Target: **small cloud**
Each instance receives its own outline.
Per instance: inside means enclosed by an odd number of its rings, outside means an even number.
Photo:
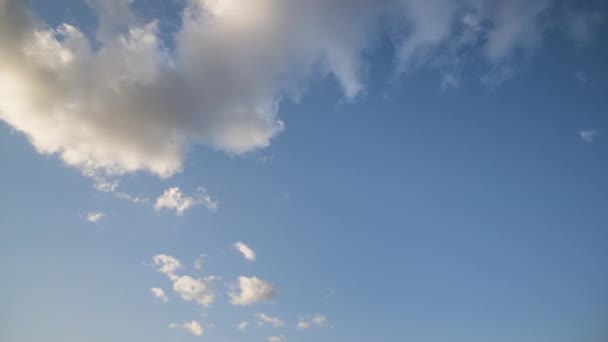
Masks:
[[[259,157],[257,160],[258,162],[263,164],[270,163],[273,159],[273,157],[268,155],[266,155]]]
[[[595,129],[580,129],[579,131],[579,135],[582,140],[589,143],[592,143],[600,134],[599,130]]]
[[[249,324],[247,321],[245,321],[238,323],[236,326],[237,330],[241,331],[245,331],[248,328]]]
[[[158,197],[154,206],[154,210],[160,210],[164,208],[175,210],[177,215],[182,216],[184,212],[192,207],[203,204],[211,211],[215,213],[218,209],[218,205],[217,201],[213,200],[204,187],[199,187],[194,194],[188,196],[183,194],[182,190],[178,187],[171,187],[173,188],[166,189],[163,194]]]
[[[283,335],[279,335],[281,336],[269,336],[268,338],[268,342],[286,342],[287,340],[287,338]]]
[[[200,336],[203,334],[204,330],[202,326],[197,322],[193,320],[193,321],[189,322],[181,323],[183,324],[171,323],[169,324],[169,328],[176,329],[182,329],[187,331],[196,336]]]
[[[274,298],[276,292],[271,284],[256,277],[239,276],[237,284],[233,284],[228,294],[230,298],[230,303],[239,306],[247,306],[262,302],[268,301]]]
[[[194,268],[199,271],[202,271],[202,266],[203,268],[204,259],[208,256],[204,254],[201,254],[194,262]]]
[[[586,75],[583,71],[578,71],[575,73],[575,77],[580,83],[584,84],[588,83],[588,79]]]
[[[263,313],[256,313],[255,315],[257,318],[257,325],[259,326],[270,325],[274,327],[285,327],[285,322],[278,318],[269,316]]]
[[[92,223],[96,223],[102,220],[105,216],[106,215],[98,211],[95,212],[91,212],[86,215],[86,220]]]
[[[153,261],[159,272],[164,274],[168,276],[168,277],[172,279],[176,277],[174,273],[183,266],[177,258],[167,255],[162,254],[158,254],[153,257]]]
[[[314,326],[323,326],[325,325],[327,320],[325,315],[319,314],[309,318],[302,319],[298,322],[297,327],[298,330],[306,330]]]
[[[251,261],[255,261],[256,259],[256,253],[248,246],[244,243],[240,241],[237,242],[233,244],[233,246],[236,250],[240,252],[246,260]]]
[[[168,298],[162,288],[150,288],[151,293],[157,298],[161,300],[165,303],[169,302],[168,301]]]

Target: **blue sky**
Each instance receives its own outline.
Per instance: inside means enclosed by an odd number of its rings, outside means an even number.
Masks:
[[[183,0],[160,2],[146,0],[34,1],[0,0],[0,207],[0,304],[0,341],[375,341],[450,342],[469,341],[599,342],[608,339],[608,205],[607,82],[606,5],[601,2],[392,0],[373,1]]]

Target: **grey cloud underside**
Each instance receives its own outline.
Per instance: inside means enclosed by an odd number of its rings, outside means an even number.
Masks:
[[[549,0],[461,0],[308,0],[186,0],[181,19],[182,25],[174,37],[174,50],[166,49],[156,21],[141,23],[128,0],[87,0],[100,19],[97,48],[78,28],[68,25],[50,29],[19,0],[0,0],[0,119],[27,136],[40,153],[59,155],[66,163],[89,173],[102,172],[113,175],[143,170],[165,177],[181,171],[187,146],[201,144],[230,153],[238,154],[265,147],[284,127],[277,114],[281,98],[301,92],[314,72],[330,73],[340,82],[346,97],[352,99],[363,91],[364,50],[373,48],[374,40],[382,30],[389,30],[397,47],[396,65],[401,72],[425,65],[440,69],[449,85],[457,85],[457,72],[466,57],[461,51],[475,49],[491,70],[510,61],[518,53],[531,51],[540,44],[544,32],[556,26],[564,27],[573,39],[588,41],[602,17],[591,11],[576,11],[558,14],[560,24],[545,19],[547,13],[570,10]]]

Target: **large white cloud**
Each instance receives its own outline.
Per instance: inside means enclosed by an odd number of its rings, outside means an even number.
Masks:
[[[276,291],[273,286],[269,283],[256,277],[252,277],[240,276],[235,284],[234,283],[228,294],[230,298],[230,303],[239,306],[247,306],[262,302],[266,302],[274,298]]]
[[[404,71],[422,64],[440,68],[448,84],[456,84],[464,55],[483,56],[489,70],[495,70],[497,63],[506,63],[519,51],[529,52],[539,45],[545,30],[565,21],[573,40],[588,40],[601,17],[580,10],[576,16],[559,15],[546,21],[550,15],[570,8],[551,0],[308,0],[185,0],[180,27],[174,37],[174,47],[170,51],[162,41],[158,21],[146,22],[132,12],[131,0],[88,0],[100,21],[94,44],[77,27],[65,24],[52,29],[29,12],[22,0],[0,0],[0,119],[25,135],[40,153],[58,155],[68,164],[80,168],[88,174],[102,172],[115,175],[144,169],[165,178],[181,170],[188,145],[201,144],[235,154],[265,147],[284,126],[277,116],[281,99],[288,94],[298,94],[314,70],[331,73],[338,79],[348,99],[357,96],[365,87],[362,76],[365,65],[362,57],[380,30],[392,27],[397,46],[399,67]],[[506,79],[504,69],[497,69],[499,75],[494,80]],[[482,50],[479,54],[462,53],[473,49]]]

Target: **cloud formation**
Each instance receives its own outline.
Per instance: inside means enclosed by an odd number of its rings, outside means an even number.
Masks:
[[[313,74],[331,74],[337,79],[349,100],[364,92],[365,51],[372,49],[377,36],[389,27],[397,53],[396,60],[400,73],[423,66],[437,69],[445,76],[445,87],[456,86],[467,58],[476,58],[486,73],[499,70],[491,80],[503,81],[511,77],[513,68],[504,69],[519,55],[531,55],[541,44],[546,31],[560,27],[575,42],[589,42],[603,17],[592,10],[574,9],[555,0],[354,0],[350,1],[332,0],[184,0],[179,27],[171,43],[163,41],[158,19],[146,22],[134,12],[129,0],[86,1],[100,20],[94,42],[78,27],[67,24],[49,27],[26,7],[29,2],[18,0],[0,0],[0,119],[26,136],[40,153],[57,155],[67,164],[81,169],[84,173],[116,175],[145,170],[164,178],[180,172],[189,146],[200,144],[232,154],[238,154],[268,146],[284,126],[278,115],[280,103],[286,96],[299,96]]]
[[[244,243],[240,241],[237,241],[233,246],[236,250],[240,252],[245,259],[249,261],[255,261],[256,259],[256,253],[248,246]]]
[[[157,298],[166,303],[168,302],[168,298],[162,288],[150,288],[151,293]]]
[[[191,195],[184,195],[182,191],[179,187],[173,187],[164,191],[164,193],[157,198],[153,208],[156,210],[160,210],[164,208],[170,209],[174,209],[177,215],[182,216],[186,210],[198,205],[203,204],[212,212],[216,212],[218,209],[218,205],[217,201],[213,200],[204,187],[197,188],[196,192]]]
[[[86,215],[86,220],[92,223],[96,223],[102,220],[105,216],[105,214],[98,211],[94,212],[91,212]]]
[[[600,135],[600,131],[595,129],[580,129],[579,131],[579,135],[582,140],[588,143],[591,143]]]
[[[305,330],[309,329],[314,326],[323,326],[325,325],[327,320],[326,316],[321,314],[318,314],[310,318],[302,319],[298,322],[298,323],[296,327],[298,330]]]
[[[201,336],[204,332],[204,330],[202,326],[197,322],[193,320],[194,321],[179,324],[175,323],[171,323],[169,324],[169,328],[175,329],[176,328],[185,330],[196,336]]]
[[[153,261],[159,272],[167,276],[172,282],[174,291],[185,301],[192,301],[207,308],[215,301],[215,295],[211,283],[217,279],[215,276],[210,276],[202,278],[196,278],[186,275],[179,276],[174,273],[183,266],[179,260],[171,256],[160,254],[153,256]]]
[[[276,336],[269,336],[268,338],[268,342],[286,342],[287,340],[287,338],[283,335],[280,335]]]
[[[268,301],[274,298],[276,291],[271,284],[256,277],[252,277],[240,276],[235,284],[233,284],[228,294],[230,298],[230,303],[237,306],[247,306],[262,302]]]
[[[263,313],[256,313],[255,315],[257,319],[257,325],[259,326],[270,325],[273,327],[285,327],[285,322],[280,319],[277,317],[272,317],[267,315]]]

